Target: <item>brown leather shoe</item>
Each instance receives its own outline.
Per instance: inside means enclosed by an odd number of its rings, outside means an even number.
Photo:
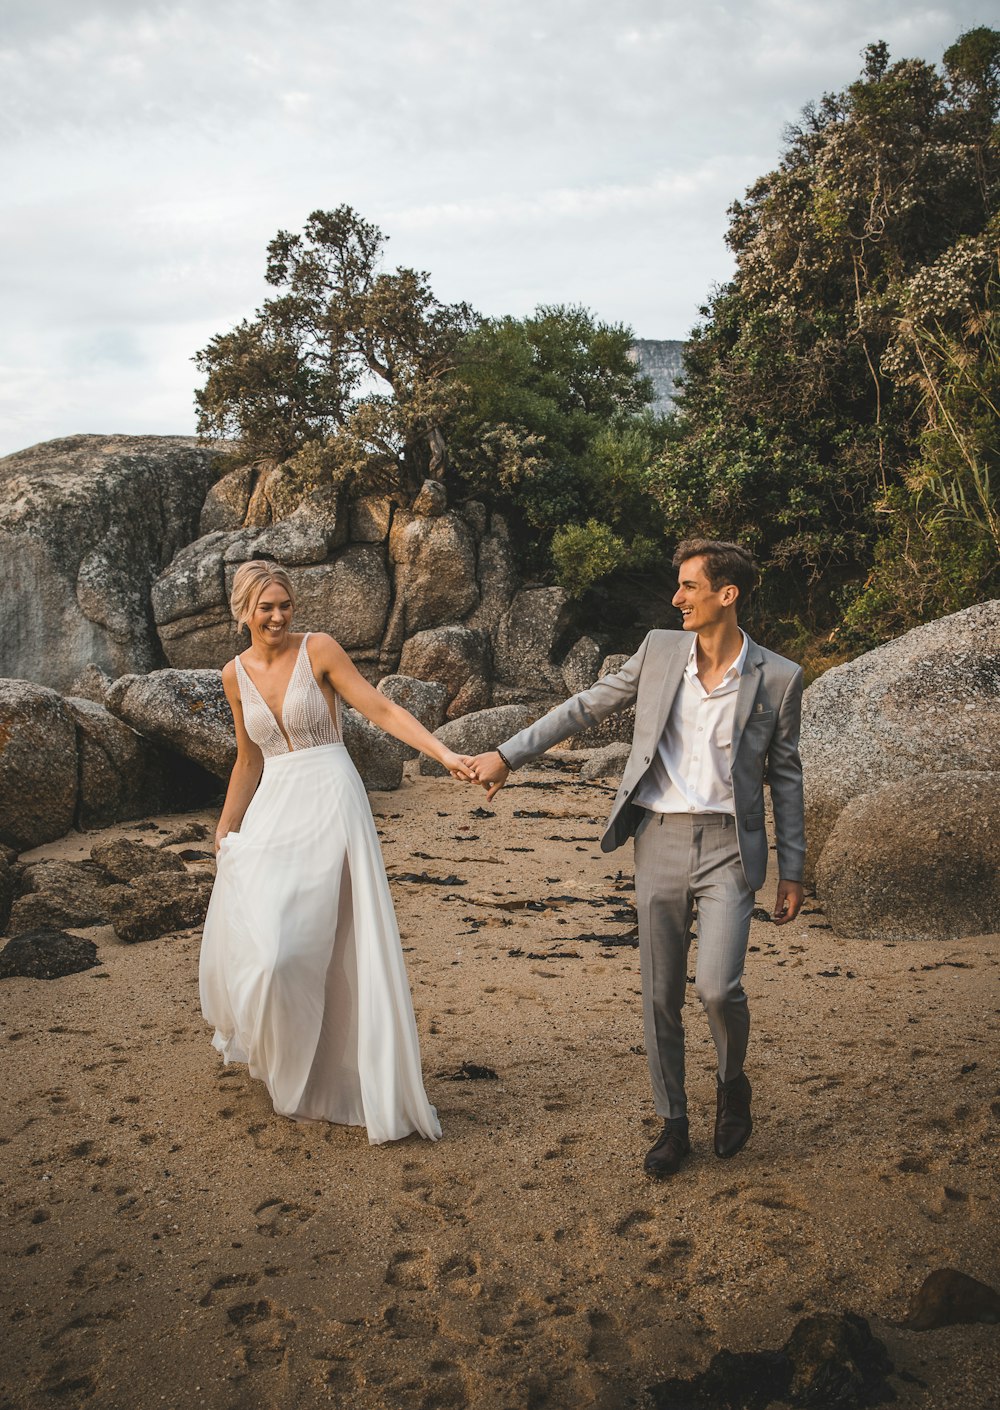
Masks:
[[[686,1122],[675,1121],[667,1119],[665,1123],[660,1137],[647,1153],[644,1162],[644,1173],[656,1179],[664,1179],[676,1174],[682,1161],[690,1152],[691,1148],[687,1133]]]
[[[751,1135],[753,1124],[750,1111],[752,1087],[744,1072],[725,1083],[717,1079],[717,1112],[714,1139],[715,1154],[721,1158],[730,1158],[741,1150]]]

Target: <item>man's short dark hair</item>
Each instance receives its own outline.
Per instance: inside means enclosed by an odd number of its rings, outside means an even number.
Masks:
[[[737,587],[741,602],[745,602],[757,584],[759,577],[759,569],[752,555],[746,548],[734,543],[696,538],[691,538],[679,543],[673,556],[672,567],[679,570],[685,562],[695,557],[702,557],[705,561],[705,571],[714,592],[730,584]]]

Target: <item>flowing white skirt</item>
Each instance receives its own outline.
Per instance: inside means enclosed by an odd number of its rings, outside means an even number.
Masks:
[[[221,840],[217,876],[204,928],[200,967],[201,1004],[205,1018],[216,1028],[213,1043],[226,1062],[246,1062],[252,1075],[264,1081],[278,1114],[365,1126],[372,1144],[397,1139],[414,1132],[436,1140],[442,1131],[423,1089],[418,1039],[397,924],[375,827],[363,785],[344,744],[330,744],[266,759],[260,784],[238,831]]]

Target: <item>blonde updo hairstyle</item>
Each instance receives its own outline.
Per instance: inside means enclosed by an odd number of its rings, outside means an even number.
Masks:
[[[230,598],[231,611],[239,629],[249,625],[249,621],[264,590],[270,582],[275,582],[287,593],[294,610],[295,602],[294,588],[287,571],[278,564],[269,560],[253,560],[244,563],[238,568],[234,576]]]

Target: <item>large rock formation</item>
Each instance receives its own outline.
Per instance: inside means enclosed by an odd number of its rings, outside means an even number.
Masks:
[[[190,438],[80,435],[44,443],[0,459],[0,596],[5,604],[0,624],[0,675],[67,690],[81,669],[93,662],[113,675],[152,669],[163,659],[149,608],[150,582],[196,534],[203,501],[214,478],[218,452]]]
[[[22,851],[63,835],[73,827],[99,827],[157,810],[200,806],[218,789],[205,771],[141,736],[97,702],[75,697],[63,698],[56,692],[24,680],[0,680],[0,842]]]
[[[912,939],[948,940],[1000,930],[1000,773],[950,771],[884,784],[853,799],[840,814],[815,868],[817,890],[835,932],[844,937],[892,941]]]
[[[171,670],[155,671],[148,675],[126,675],[116,681],[108,697],[108,709],[145,737],[186,757],[221,779],[227,780],[236,758],[235,734],[231,713],[219,672],[214,670]]]
[[[56,691],[21,680],[0,680],[0,841],[20,852],[65,834],[72,827],[76,813],[78,783],[75,721],[71,711]]]
[[[810,686],[804,695],[801,749],[804,771],[809,870],[813,869],[842,811],[853,799],[885,783],[956,771],[1000,771],[1000,600],[984,603],[918,628],[842,666],[831,669]]]

